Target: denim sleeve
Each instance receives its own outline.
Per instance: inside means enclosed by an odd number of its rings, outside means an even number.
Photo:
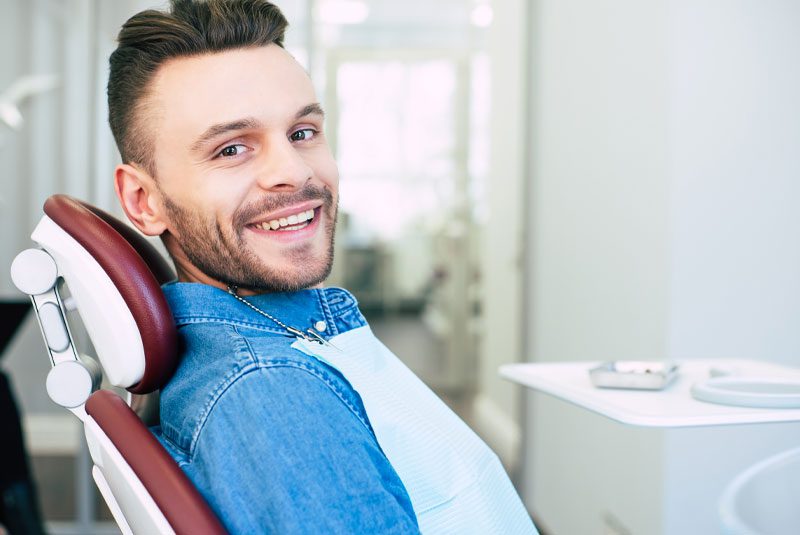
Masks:
[[[405,487],[380,448],[369,426],[337,390],[337,385],[312,369],[288,365],[256,368],[237,378],[217,400],[199,434],[187,467],[195,483],[231,533],[418,533],[417,520]]]

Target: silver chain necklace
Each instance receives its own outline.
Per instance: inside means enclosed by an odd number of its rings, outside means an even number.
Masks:
[[[304,332],[298,329],[285,324],[273,316],[257,307],[237,294],[238,287],[232,285],[228,285],[227,290],[233,297],[259,314],[269,319],[282,328],[287,332],[286,336],[291,336],[311,342],[315,342],[338,349],[331,343],[325,339],[311,327]]]

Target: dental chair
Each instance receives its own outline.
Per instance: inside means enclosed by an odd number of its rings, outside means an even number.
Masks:
[[[50,399],[73,413],[83,424],[89,451],[94,464],[91,474],[123,533],[149,534],[220,534],[226,531],[194,486],[129,405],[134,396],[155,392],[169,380],[177,364],[177,333],[160,284],[175,278],[167,262],[141,235],[109,214],[67,195],[54,195],[45,201],[43,217],[31,235],[40,248],[23,250],[15,259],[10,270],[14,284],[31,297],[52,366],[45,383]],[[79,353],[67,322],[68,311],[76,307],[100,362]],[[126,400],[110,390],[99,390],[103,373],[110,384],[127,390]]]

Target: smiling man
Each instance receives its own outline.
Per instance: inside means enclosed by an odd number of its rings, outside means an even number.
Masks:
[[[282,47],[286,21],[276,6],[261,0],[173,1],[169,12],[145,11],[128,20],[119,34],[119,46],[110,58],[109,120],[124,163],[115,169],[116,192],[128,217],[143,234],[161,237],[175,264],[179,281],[163,286],[178,328],[182,353],[178,371],[161,393],[161,424],[157,436],[232,533],[412,533],[417,532],[536,533],[500,462],[486,445],[372,335],[351,294],[342,289],[321,287],[331,270],[338,192],[338,172],[322,128],[324,116],[307,73]]]
[[[152,80],[140,113],[127,128],[141,128],[140,135],[152,136],[145,167],[129,164],[118,167],[116,184],[127,213],[149,234],[164,234],[165,244],[173,257],[181,280],[220,286],[220,281],[251,291],[291,291],[320,284],[331,269],[338,172],[322,131],[323,114],[307,74],[282,47],[275,45],[236,49],[226,52],[168,60]]]

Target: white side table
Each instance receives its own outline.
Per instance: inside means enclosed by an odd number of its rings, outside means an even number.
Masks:
[[[693,360],[680,362],[679,376],[666,388],[659,391],[607,389],[595,387],[590,381],[588,371],[600,362],[530,363],[504,365],[500,369],[501,376],[512,381],[553,396],[623,423],[639,426],[654,427],[687,427],[800,421],[800,409],[771,409],[728,406],[695,400],[689,391],[693,383],[708,378],[711,367],[725,367],[736,371],[740,375],[800,380],[800,370],[779,365],[749,360]]]
[[[800,409],[762,409],[720,405],[695,400],[689,391],[694,382],[708,378],[711,367],[728,368],[739,375],[800,379],[800,370],[753,360],[681,360],[679,374],[669,386],[659,391],[600,389],[591,384],[588,371],[600,362],[525,363],[501,366],[500,375],[537,392],[528,400],[526,423],[536,436],[537,454],[526,450],[525,501],[553,533],[645,533],[649,535],[705,535],[719,532],[718,501],[728,483],[742,470],[761,459],[800,444]]]

